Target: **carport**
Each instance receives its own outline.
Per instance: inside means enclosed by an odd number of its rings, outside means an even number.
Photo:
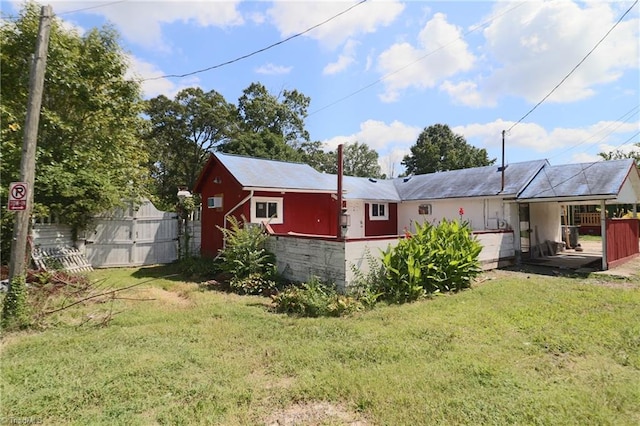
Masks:
[[[522,260],[537,263],[547,261],[580,267],[592,263],[599,255],[601,269],[606,270],[631,259],[640,253],[640,222],[637,217],[637,205],[640,201],[640,173],[637,166],[632,159],[613,161],[552,166],[546,165],[540,171],[517,197],[519,220],[520,249],[522,254]],[[600,253],[558,251],[562,239],[561,220],[562,208],[571,205],[599,205],[602,240]],[[624,204],[632,206],[632,219],[615,219],[606,217],[606,205]]]

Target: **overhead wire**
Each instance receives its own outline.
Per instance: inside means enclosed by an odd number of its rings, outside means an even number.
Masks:
[[[83,12],[89,10],[100,8],[113,5],[116,4],[127,2],[129,0],[116,0],[118,1],[114,1],[97,5],[68,11],[61,12],[56,14],[58,16],[76,13]]]
[[[590,135],[581,141],[562,151],[548,158],[555,158],[568,152],[574,149],[588,141],[588,140],[602,132],[604,132],[615,124],[615,127],[606,133],[599,139],[589,144],[591,146],[592,146],[600,142],[608,136],[614,132],[624,124],[630,121],[634,117],[634,113],[640,109],[640,105],[635,105],[635,106],[603,128],[596,132]]]
[[[302,31],[284,39],[262,48],[228,61],[198,70],[182,74],[169,74],[155,77],[143,78],[139,80],[143,82],[167,78],[182,78],[201,73],[226,66],[237,62],[263,52],[285,43],[293,39],[301,36],[347,13],[356,7],[368,1],[366,0],[362,0],[357,3],[325,20]]]
[[[309,113],[308,116],[314,115],[358,94],[378,84],[392,76],[404,70],[417,63],[459,41],[463,39],[468,35],[482,28],[492,21],[509,13],[526,3],[527,2],[521,2],[515,6],[501,13],[494,16],[475,26],[455,39],[437,48],[430,51],[413,61],[397,69],[386,74],[374,81],[328,104]]]
[[[557,85],[524,115],[507,130],[508,133],[510,131],[519,124],[534,111],[554,93],[586,60],[598,47],[620,23],[638,2],[638,0],[636,0],[622,15],[616,22],[593,47],[571,70]]]

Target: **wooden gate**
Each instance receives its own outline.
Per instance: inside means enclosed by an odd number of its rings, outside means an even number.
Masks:
[[[176,213],[163,212],[155,208],[151,202],[147,200],[138,206],[131,205],[125,209],[117,209],[96,218],[91,229],[86,232],[85,254],[91,265],[98,267],[132,266],[174,262],[178,257],[178,234],[177,229],[178,223]]]

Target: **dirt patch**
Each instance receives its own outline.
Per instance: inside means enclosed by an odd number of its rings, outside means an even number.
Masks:
[[[150,299],[158,301],[163,304],[184,307],[191,305],[191,301],[189,299],[178,293],[155,287],[150,287],[146,288],[139,288],[127,295],[126,297],[145,299]]]
[[[309,403],[299,403],[272,414],[265,420],[264,424],[268,426],[297,426],[301,425],[308,426],[333,425],[365,426],[370,424],[357,413],[351,412],[341,405],[332,404],[327,402],[311,402]]]

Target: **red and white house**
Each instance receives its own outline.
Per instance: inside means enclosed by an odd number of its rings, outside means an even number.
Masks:
[[[366,249],[372,254],[394,243],[407,231],[412,231],[416,222],[438,222],[443,219],[462,219],[468,221],[484,248],[479,260],[487,267],[494,267],[504,262],[511,262],[531,248],[534,231],[537,241],[562,241],[560,218],[562,205],[580,203],[605,203],[636,204],[640,202],[640,175],[636,166],[631,160],[610,161],[578,165],[552,166],[545,160],[509,164],[503,171],[497,165],[384,180],[324,174],[304,164],[216,153],[211,155],[193,190],[202,196],[203,208],[201,218],[201,255],[214,257],[224,247],[223,234],[217,227],[228,227],[228,216],[243,217],[250,223],[267,223],[280,271],[292,279],[303,281],[313,274],[335,281],[339,287],[347,286],[353,277],[353,268],[366,269]],[[638,254],[637,229],[635,244],[623,257]]]

